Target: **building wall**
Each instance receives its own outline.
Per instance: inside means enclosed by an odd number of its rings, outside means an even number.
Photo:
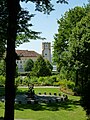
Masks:
[[[18,67],[18,71],[20,72],[24,72],[24,65],[28,59],[31,59],[35,62],[37,59],[37,57],[20,57],[20,60],[16,60],[16,63]]]
[[[18,72],[26,72],[24,70],[24,66],[27,60],[30,59],[31,59],[35,62],[40,54],[38,54],[38,53],[34,51],[22,50],[16,50],[16,52],[18,55],[20,59],[15,61],[17,62],[16,63],[18,67]]]

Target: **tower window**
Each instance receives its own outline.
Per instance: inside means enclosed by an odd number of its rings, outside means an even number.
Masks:
[[[19,62],[22,63],[22,61]]]
[[[45,47],[48,48],[48,45],[46,43]]]
[[[15,62],[18,64],[18,61]]]
[[[20,68],[22,68],[22,65],[20,65]]]

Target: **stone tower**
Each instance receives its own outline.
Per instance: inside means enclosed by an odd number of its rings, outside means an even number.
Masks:
[[[43,58],[49,60],[50,64],[51,62],[51,43],[49,42],[43,42],[42,45],[42,54]]]

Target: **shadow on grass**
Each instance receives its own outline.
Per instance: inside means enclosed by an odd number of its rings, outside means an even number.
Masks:
[[[69,110],[67,111],[72,111],[77,108],[78,108],[79,104],[80,106],[80,101],[78,100],[71,99],[69,100],[68,100],[64,102],[51,103],[47,103],[35,104],[15,104],[15,110],[25,111],[23,110],[28,109],[30,109],[36,111],[42,111],[46,110],[51,111],[58,111],[62,109]],[[17,93],[18,94],[25,94],[27,91],[18,90]],[[0,89],[3,91],[4,91],[4,88]]]
[[[27,90],[22,90],[24,91],[20,90],[17,89],[16,94],[22,95],[27,93],[29,91]]]
[[[64,102],[52,103],[48,103],[34,104],[15,104],[15,109],[17,110],[24,111],[26,109],[30,109],[36,111],[42,111],[46,110],[51,111],[59,111],[60,109],[64,109],[70,111],[72,111],[77,108],[80,104],[80,103],[81,102],[72,100],[68,100]]]

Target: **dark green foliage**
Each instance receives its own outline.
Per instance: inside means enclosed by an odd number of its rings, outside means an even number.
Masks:
[[[59,25],[58,34],[55,35],[54,50],[54,61],[57,63],[58,71],[60,71],[60,75],[62,71],[65,73],[66,79],[71,79],[75,81],[77,86],[78,84],[83,86],[84,82],[87,81],[89,76],[90,70],[89,71],[90,66],[89,59],[90,53],[89,51],[90,47],[89,38],[90,34],[89,29],[90,25],[89,24],[89,15],[90,9],[89,11],[90,5],[86,5],[88,6],[80,7],[76,7],[72,9],[65,13],[65,14],[58,22]]]
[[[24,70],[27,71],[32,71],[33,66],[34,68],[34,63],[32,59],[28,59],[25,64],[24,66]]]
[[[35,11],[44,12],[44,14],[47,14],[45,13],[50,14],[50,12],[54,10],[54,5],[53,5],[51,0],[21,0],[22,2],[25,1],[26,3],[30,1],[30,2],[35,3]],[[67,4],[68,2],[68,0],[56,0],[56,3],[62,3]]]
[[[75,90],[76,94],[78,93],[80,96],[82,92],[82,105],[86,111],[89,116],[90,116],[90,95],[89,96],[90,88],[90,67],[90,19],[89,21],[90,15],[90,4],[86,5],[88,6],[80,7],[76,7],[73,9],[72,9],[65,13],[65,14],[58,22],[59,25],[58,34],[55,35],[54,50],[54,60],[57,64],[58,68],[59,73],[60,71],[60,75],[62,74],[62,78],[70,79],[75,81],[75,86],[76,86],[74,90]],[[62,72],[63,73],[66,74],[63,76]]]
[[[47,60],[46,59],[46,64],[47,66],[50,70],[51,72],[53,69],[53,67],[51,63]]]
[[[5,76],[1,75],[0,76],[0,84],[1,86],[5,86]]]
[[[5,71],[6,73],[6,65],[4,60],[0,60],[0,75],[6,76],[4,75],[6,75]]]
[[[32,17],[34,17],[34,14],[29,14],[29,11],[27,11],[20,7],[19,10],[20,10],[17,17],[17,35],[16,46],[18,46],[23,43],[25,42],[29,42],[29,39],[38,39],[36,38],[40,39],[44,39],[39,36],[40,32],[38,32],[31,30],[32,24],[33,23],[30,23]],[[5,46],[7,42],[6,43],[7,38],[7,34],[8,20],[8,13],[7,4],[6,0],[1,0],[0,3],[0,60],[1,58],[2,57],[4,52],[6,51],[6,47]]]
[[[86,113],[89,117],[90,120],[90,79],[84,86],[82,93],[81,100],[81,104],[84,109],[85,109]]]
[[[76,8],[72,9],[65,13],[65,15],[59,20],[58,21],[59,29],[58,27],[58,32],[59,33],[55,34],[54,40],[55,38],[54,45],[54,53],[53,51],[54,60],[57,64],[58,70],[59,71],[61,70],[62,66],[71,66],[73,63],[73,61],[71,61],[71,55],[69,51],[71,50],[68,49],[70,36],[74,27],[76,26],[77,22],[81,20],[81,19],[84,15],[85,13],[84,8],[78,7],[74,7]]]
[[[0,60],[0,75],[6,76],[6,64],[5,60]],[[18,68],[16,66],[16,70],[15,77],[19,76],[18,75]]]
[[[42,56],[39,56],[35,63],[34,64],[34,68],[32,70],[32,74],[38,76],[36,77],[45,76],[50,76],[51,74],[51,68],[50,70],[48,66],[47,66],[45,61]]]
[[[5,87],[2,85],[0,85],[0,96],[4,96],[5,94]]]
[[[25,42],[29,42],[31,38],[32,39],[35,39],[33,40],[40,39],[45,39],[43,38],[42,38],[39,36],[40,32],[38,32],[31,30],[32,25],[33,27],[32,23],[30,23],[32,17],[34,17],[34,14],[29,14],[29,11],[27,11],[22,8],[21,9],[21,10],[18,14],[18,18],[17,31],[17,35],[16,46],[17,46]]]
[[[1,59],[5,51],[5,47],[6,41],[5,42],[6,36],[6,34],[3,34],[7,32],[7,13],[6,2],[2,0],[0,0],[0,59]]]

